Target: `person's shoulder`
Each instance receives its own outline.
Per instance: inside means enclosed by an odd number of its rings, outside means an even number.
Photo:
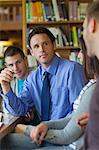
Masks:
[[[85,94],[86,96],[86,93],[91,93],[94,89],[96,85],[96,80],[92,79],[84,86],[85,87],[81,90],[86,92],[84,92]]]
[[[81,67],[82,69],[82,65],[77,62],[66,59],[60,58],[60,65],[63,65],[63,67],[70,67],[68,68],[75,67]]]
[[[37,68],[33,69],[31,69],[29,75],[28,74],[28,79],[32,78],[38,75],[39,73],[39,65]]]

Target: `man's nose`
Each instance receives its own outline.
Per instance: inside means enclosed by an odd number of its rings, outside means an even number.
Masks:
[[[18,69],[18,67],[16,63],[15,65],[14,63],[13,68],[14,71]]]
[[[42,45],[40,45],[40,51],[44,51],[44,46]]]

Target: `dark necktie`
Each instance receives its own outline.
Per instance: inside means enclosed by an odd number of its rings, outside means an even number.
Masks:
[[[46,121],[49,120],[50,106],[50,87],[49,74],[50,73],[46,72],[44,74],[43,87],[42,87],[41,102],[41,115],[42,121]]]

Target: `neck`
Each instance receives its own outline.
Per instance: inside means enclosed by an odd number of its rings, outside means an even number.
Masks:
[[[30,72],[28,68],[27,69],[25,75],[20,79],[25,80],[29,74],[29,72]]]
[[[42,64],[42,66],[45,70],[46,69],[51,65],[53,60],[55,56],[54,54],[53,56],[48,63]]]

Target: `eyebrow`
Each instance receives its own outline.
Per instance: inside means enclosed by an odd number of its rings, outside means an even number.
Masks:
[[[33,47],[35,45],[38,45],[46,42],[50,42],[50,40],[45,40],[39,43],[33,43]]]
[[[18,62],[22,61],[23,59],[22,58],[18,60],[17,59],[15,63],[13,63],[7,64],[5,61],[6,65],[12,65],[17,63]]]

